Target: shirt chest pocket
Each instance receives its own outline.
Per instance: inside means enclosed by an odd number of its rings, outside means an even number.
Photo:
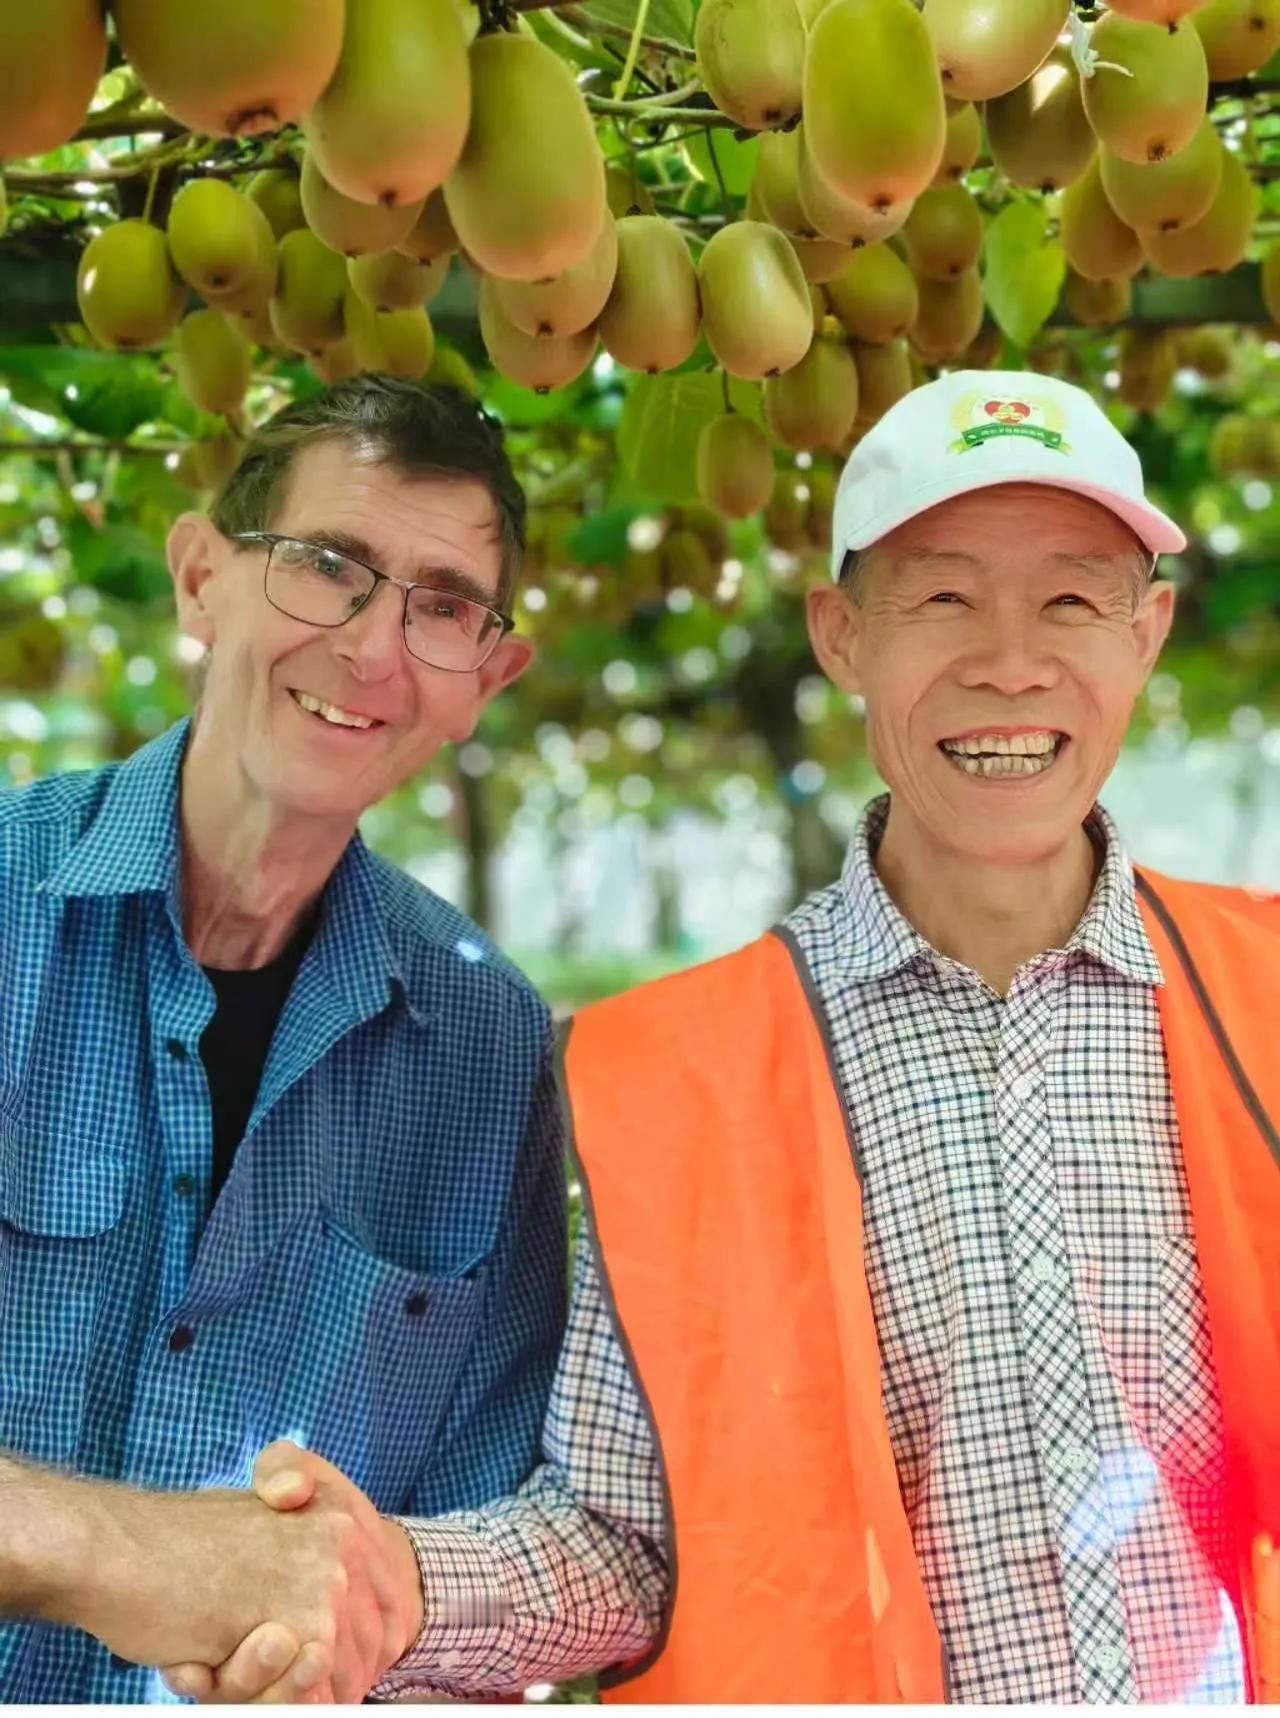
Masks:
[[[486,1273],[484,1265],[462,1277],[444,1277],[409,1269],[374,1255],[338,1225],[325,1220],[311,1250],[311,1266],[296,1298],[298,1313],[278,1411],[311,1447],[353,1479],[384,1512],[400,1509],[431,1456],[478,1333]]]
[[[0,1446],[39,1460],[60,1463],[74,1458],[81,1432],[86,1374],[102,1310],[127,1183],[124,1151],[93,1140],[73,1136],[43,1137],[9,1123],[0,1125]]]

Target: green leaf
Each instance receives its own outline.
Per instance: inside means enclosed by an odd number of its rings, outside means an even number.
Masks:
[[[226,428],[225,420],[222,416],[205,413],[197,409],[177,383],[172,381],[164,390],[158,416],[194,440],[205,439],[224,433]]]
[[[995,320],[1011,341],[1024,350],[1044,325],[1056,305],[1067,265],[1060,241],[1048,238],[1046,214],[1040,202],[1018,201],[1007,206],[991,221],[986,234],[985,297]]]
[[[731,376],[729,380],[729,394],[733,409],[765,428],[765,415],[762,384]]]
[[[642,503],[628,503],[589,515],[565,536],[562,549],[578,564],[587,567],[602,564],[621,566],[628,551],[628,530],[633,521],[647,510]]]
[[[725,410],[720,375],[704,372],[700,374],[640,376],[632,386],[617,431],[618,452],[638,490],[661,502],[682,503],[696,499],[695,467],[698,437],[704,425]]]
[[[484,405],[509,427],[531,427],[556,420],[570,414],[585,392],[594,385],[589,368],[585,375],[566,387],[553,389],[543,394],[516,384],[496,372],[483,382]]]
[[[75,427],[108,439],[124,439],[143,424],[153,421],[163,413],[165,387],[153,359],[67,347],[0,347],[0,374],[22,401],[66,418]]]
[[[716,172],[717,163],[726,189],[731,196],[747,196],[754,177],[759,147],[758,137],[738,141],[726,128],[709,128],[705,131],[695,132],[684,140],[683,151],[691,172],[718,191],[720,180]]]
[[[620,460],[635,492],[654,501],[681,503],[696,500],[696,453],[698,438],[705,424],[725,411],[723,379],[719,370],[694,373],[667,372],[661,375],[636,377],[630,388],[617,430],[617,444]],[[733,408],[758,423],[765,421],[761,386],[731,377],[728,388]]]
[[[714,367],[715,360],[704,332],[700,333],[696,344],[688,359],[664,373],[671,375],[681,375],[698,372],[705,372]]]
[[[693,37],[693,8],[691,0],[651,0],[644,31],[645,35],[662,39],[684,47],[692,46]],[[589,0],[579,8],[585,17],[597,23],[608,23],[631,30],[634,26],[638,8],[638,0]]]
[[[108,595],[135,604],[170,597],[171,585],[163,544],[143,531],[127,525],[113,525],[97,530],[82,517],[71,521],[67,535],[67,544],[78,577]]]

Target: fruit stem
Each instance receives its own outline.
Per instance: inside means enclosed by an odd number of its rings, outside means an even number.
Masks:
[[[714,135],[710,126],[705,126],[704,131],[707,142],[708,150],[714,169],[724,207],[726,220],[732,222],[735,212],[727,189],[721,166],[717,157],[714,144]]]
[[[581,34],[551,8],[546,8],[544,12],[545,21],[548,27],[580,51],[590,49],[591,45],[589,38]]]
[[[145,222],[150,222],[153,207],[160,173],[161,164],[157,161],[151,169],[147,187],[146,198],[141,218]]]
[[[628,89],[638,56],[640,44],[649,10],[650,0],[639,0],[637,11],[622,71],[614,89],[614,99],[620,101],[625,97]]]
[[[721,376],[723,397],[726,413],[732,414],[735,410],[731,397],[728,372],[722,368],[720,372]]]

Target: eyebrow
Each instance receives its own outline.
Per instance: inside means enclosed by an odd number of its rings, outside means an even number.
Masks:
[[[490,590],[472,574],[454,567],[432,565],[419,568],[413,578],[425,586],[470,599],[497,612],[498,606],[498,593]],[[321,528],[305,534],[304,540],[366,564],[380,571],[378,554],[367,540],[341,530]]]

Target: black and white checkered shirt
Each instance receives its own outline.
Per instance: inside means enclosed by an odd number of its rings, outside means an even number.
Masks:
[[[1104,857],[1090,904],[1067,946],[1024,962],[1003,999],[970,969],[937,953],[898,912],[873,867],[890,804],[885,794],[865,808],[840,881],[807,900],[787,921],[814,971],[863,1165],[864,1254],[882,1354],[884,1407],[927,1593],[950,1659],[956,1702],[1241,1702],[1242,1647],[1223,1589],[1222,1437],[1201,1283],[1155,995],[1163,977],[1137,910],[1131,867],[1109,815],[1097,806],[1086,827]],[[431,1686],[470,1696],[570,1674],[639,1653],[652,1633],[662,1600],[661,1491],[643,1416],[585,1253],[546,1433],[546,1462],[519,1498],[436,1527],[443,1589],[482,1583],[508,1620],[463,1634],[446,1626],[438,1634],[452,1671]]]

